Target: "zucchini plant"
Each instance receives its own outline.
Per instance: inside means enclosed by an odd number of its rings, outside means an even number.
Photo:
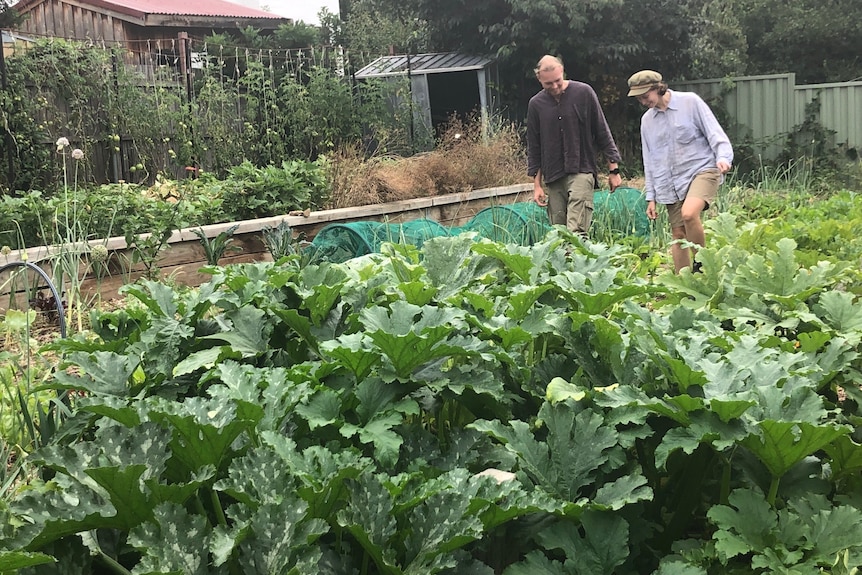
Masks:
[[[753,231],[722,220],[716,247],[702,250],[706,274],[661,275],[651,284],[631,275],[630,254],[556,230],[531,247],[502,245],[466,236],[433,239],[420,249],[395,245],[343,264],[258,263],[212,268],[213,280],[192,291],[147,281],[125,288],[138,305],[93,316],[93,338],[75,337],[55,344],[65,363],[46,388],[78,391],[73,415],[34,458],[44,473],[5,501],[0,572],[84,574],[89,572],[214,574],[259,573],[449,574],[852,573],[862,562],[859,354],[862,318],[842,264],[798,265],[791,242],[749,253],[740,237]]]

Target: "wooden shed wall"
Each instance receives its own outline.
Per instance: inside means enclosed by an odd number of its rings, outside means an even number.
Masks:
[[[45,36],[53,36],[67,38],[88,39],[110,43],[124,42],[128,39],[126,27],[127,23],[109,12],[101,13],[81,6],[60,1],[39,3],[26,13],[28,17],[20,26],[20,31]]]
[[[88,7],[59,0],[39,2],[26,12],[27,18],[18,28],[21,32],[41,36],[49,36],[79,40],[90,40],[111,45],[122,44],[132,52],[143,53],[153,49],[155,42],[162,42],[166,48],[183,31],[193,38],[203,38],[213,33],[236,31],[238,19],[227,17],[223,19],[206,17],[194,19],[178,16],[172,20],[163,18],[162,26],[146,25],[144,20],[137,22],[130,16],[106,9],[94,10]],[[278,26],[272,22],[291,20],[277,18],[257,23],[265,33]],[[240,18],[239,22],[244,23],[252,20]],[[206,23],[210,19],[214,20],[212,24]]]

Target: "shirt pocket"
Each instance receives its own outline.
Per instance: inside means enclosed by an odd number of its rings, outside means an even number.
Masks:
[[[698,130],[694,126],[688,125],[682,125],[680,126],[676,126],[674,132],[676,141],[681,144],[689,144],[694,141],[698,134]]]

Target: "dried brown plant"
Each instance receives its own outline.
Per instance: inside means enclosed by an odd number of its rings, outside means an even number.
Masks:
[[[332,186],[328,208],[342,208],[460,192],[527,182],[525,155],[521,137],[514,125],[500,124],[490,127],[477,116],[464,120],[453,117],[440,131],[435,150],[408,157],[368,156],[357,146],[340,150],[330,159],[329,176]]]

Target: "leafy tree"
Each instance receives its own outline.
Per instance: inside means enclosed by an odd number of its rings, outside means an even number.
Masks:
[[[671,76],[687,69],[690,52],[686,50],[693,24],[689,3],[646,0],[637,3],[630,0],[361,0],[352,3],[348,26],[357,18],[365,18],[367,22],[375,22],[378,14],[394,15],[402,22],[421,22],[427,27],[427,49],[435,51],[455,51],[494,55],[498,60],[503,98],[516,117],[523,117],[523,104],[538,88],[532,70],[538,58],[547,53],[558,55],[565,60],[568,76],[590,82],[598,91],[607,86],[605,101],[617,101],[624,98],[625,80],[634,70],[645,67],[656,68]]]
[[[740,0],[740,21],[748,42],[749,73],[761,74],[795,72],[800,83],[811,83],[852,80],[859,77],[862,62],[862,4],[856,0],[798,0],[790,3],[780,0]]]
[[[690,53],[690,68],[685,76],[694,79],[745,75],[748,63],[748,41],[741,27],[737,13],[739,0],[706,0],[698,14],[696,6],[693,14],[695,26],[688,49]]]
[[[9,0],[0,0],[0,29],[14,29],[24,20],[23,16],[12,6],[12,2]]]
[[[350,3],[349,15],[343,27],[341,39],[349,48],[356,65],[364,65],[380,55],[395,53],[399,54],[423,52],[434,49],[429,42],[430,34],[426,22],[401,3],[389,0],[355,0]]]
[[[239,29],[237,34],[223,33],[214,33],[207,37],[207,42],[211,44],[234,45],[257,49],[288,49],[305,48],[327,43],[323,40],[320,28],[301,22],[280,25],[273,33],[265,33],[251,26]]]

